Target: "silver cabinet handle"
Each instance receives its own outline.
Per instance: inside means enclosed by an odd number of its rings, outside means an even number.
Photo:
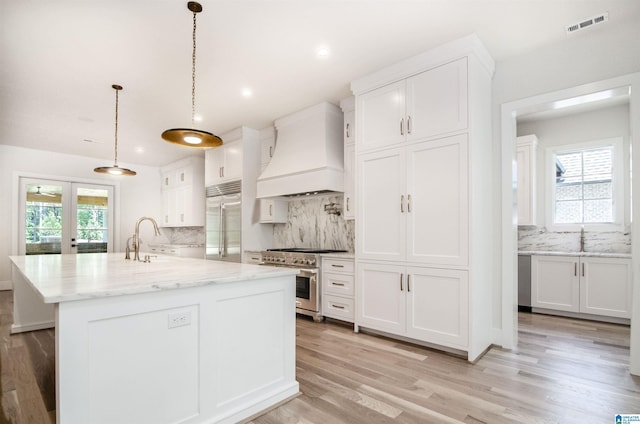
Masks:
[[[334,308],[339,309],[345,309],[345,307],[344,306],[332,304],[331,306]]]
[[[273,209],[273,205],[271,203],[269,206],[269,216],[272,216]]]
[[[401,272],[400,277],[400,291],[403,291],[403,275]]]
[[[401,195],[400,204],[400,209],[401,213],[404,213],[404,195]]]
[[[181,182],[184,182],[185,180],[184,176],[185,176],[184,172],[182,172],[181,175]]]
[[[582,271],[582,277],[586,276],[585,275],[585,263],[581,263]]]
[[[410,114],[407,118],[407,134],[411,134],[411,117]]]
[[[184,213],[181,213],[180,216],[180,221],[183,222],[184,222]]]
[[[400,123],[400,134],[403,135],[404,135],[404,118],[401,118]]]
[[[333,267],[340,268],[344,268],[344,265],[334,264],[330,265]]]
[[[408,274],[407,277],[407,291],[409,292],[411,291],[410,284],[410,274]]]
[[[273,151],[273,146],[269,146],[269,156],[271,159]]]
[[[350,123],[347,123],[346,126],[346,138],[349,138],[350,136]]]
[[[331,284],[335,286],[344,287],[345,285],[344,283],[332,282]]]
[[[351,198],[347,197],[346,200],[346,207],[347,211],[350,211],[349,200]]]
[[[407,196],[407,212],[410,213],[411,211],[411,196],[409,193]]]
[[[574,276],[577,276],[577,262],[574,262]]]
[[[219,177],[222,177],[222,167],[219,167]]]

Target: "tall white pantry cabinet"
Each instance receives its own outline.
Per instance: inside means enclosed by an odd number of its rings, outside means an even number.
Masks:
[[[494,70],[494,61],[476,36],[470,35],[351,82],[356,100],[356,331],[362,327],[466,354],[470,362],[476,359],[492,344],[492,205],[491,82]]]

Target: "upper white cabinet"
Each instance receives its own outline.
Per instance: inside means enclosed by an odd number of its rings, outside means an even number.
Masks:
[[[362,150],[392,145],[405,141],[414,141],[458,131],[468,127],[467,99],[467,58],[461,58],[452,62],[438,66],[401,81],[395,82],[364,94],[358,97],[356,119],[359,148]]]
[[[350,97],[341,101],[340,105],[344,113],[344,126],[343,130],[344,144],[344,182],[343,205],[343,219],[348,220],[355,219],[355,162],[356,158],[355,153],[355,143],[356,139],[355,135],[356,131],[355,124],[355,97]]]
[[[288,218],[288,202],[286,199],[272,198],[259,199],[260,205],[260,223],[286,223]]]
[[[493,60],[476,36],[469,36],[384,69],[352,83],[352,89],[356,95],[356,309],[355,328],[362,326],[466,352],[469,360],[476,360],[492,343],[492,266],[492,217],[495,212],[490,197],[492,191],[491,82],[494,66]]]
[[[213,149],[209,149],[205,151],[205,166],[206,170],[205,181],[205,186],[215,185],[220,183],[242,179],[243,163],[243,143],[239,140],[225,141],[223,145]]]
[[[275,127],[269,127],[260,131],[261,155],[261,171],[263,171],[270,162],[275,150]]]
[[[538,142],[536,135],[518,136],[516,149],[517,169],[517,190],[518,212],[518,225],[536,225],[536,150]]]
[[[623,258],[533,255],[531,263],[532,281],[532,307],[536,308],[620,318],[631,318],[631,260]]]
[[[162,226],[170,227],[193,226],[204,226],[205,218],[204,170],[204,160],[199,157],[191,157],[170,164],[161,168],[162,183],[162,200],[163,214],[161,222]]]

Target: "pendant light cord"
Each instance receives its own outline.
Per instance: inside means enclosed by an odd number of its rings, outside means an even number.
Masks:
[[[195,115],[195,82],[196,74],[195,76],[196,68],[196,10],[193,13],[193,31],[192,38],[193,42],[192,61],[192,121],[192,127],[194,127]]]
[[[115,148],[114,167],[118,167],[118,160],[117,162],[118,154],[118,95],[119,89],[115,87],[112,87],[115,89],[116,93],[116,97],[115,116]]]

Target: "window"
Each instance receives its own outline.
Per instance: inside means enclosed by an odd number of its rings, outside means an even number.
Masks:
[[[581,145],[565,146],[552,148],[549,157],[549,164],[548,175],[552,176],[551,192],[552,220],[553,225],[559,226],[581,224],[622,224],[622,204],[623,182],[621,177],[623,173],[622,156],[622,143],[620,139],[611,139]]]

